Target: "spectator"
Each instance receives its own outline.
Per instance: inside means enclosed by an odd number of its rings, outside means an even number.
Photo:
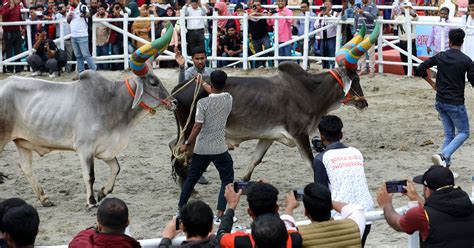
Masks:
[[[15,207],[21,206],[26,204],[27,203],[23,200],[19,198],[10,198],[5,200],[0,203],[0,248],[8,248],[7,244],[7,240],[4,238],[3,233],[3,226],[2,221],[3,217],[8,210]]]
[[[43,12],[43,19],[46,20],[54,20],[55,18],[55,14],[57,13],[57,9],[56,5],[55,0],[48,0],[47,3],[47,7],[46,11]],[[56,37],[56,29],[55,31],[56,26],[52,24],[46,24],[45,27],[46,27],[47,35],[48,38],[54,40]]]
[[[439,8],[440,9],[444,7],[448,8],[449,10],[449,18],[452,18],[457,15],[457,9],[455,4],[451,1],[443,1]],[[441,1],[438,2],[441,3]]]
[[[96,70],[96,67],[94,63],[94,60],[89,51],[88,42],[88,29],[87,18],[89,14],[88,7],[77,0],[71,0],[70,4],[74,9],[68,14],[67,21],[70,24],[72,44],[75,56],[76,56],[78,73],[80,73],[85,70],[84,60],[86,60],[90,70]]]
[[[174,8],[170,6],[170,7],[167,8],[165,14],[166,17],[177,17],[176,12]],[[176,20],[170,20],[170,22],[171,22],[174,27],[177,22]],[[166,24],[167,25],[162,25],[165,27],[168,25]]]
[[[354,18],[355,13],[354,9],[355,5],[355,1],[354,0],[350,0],[344,4],[343,7],[343,11],[341,11],[342,17],[341,15],[341,20],[345,21],[349,18]],[[342,27],[342,44],[345,44],[352,39],[355,32],[355,29],[353,25],[347,24],[343,24]]]
[[[337,30],[337,26],[334,21],[321,19],[313,25],[317,25],[317,29],[327,26],[332,26],[322,32],[322,37],[320,47],[320,52],[323,57],[335,57],[336,36]],[[320,12],[319,17],[328,18],[337,18],[339,13],[332,10],[332,5],[330,1],[326,1],[322,7]],[[334,68],[334,61],[323,60],[322,65],[324,69]]]
[[[257,53],[270,48],[270,39],[267,31],[268,27],[267,20],[265,19],[259,19],[258,17],[266,15],[266,10],[261,8],[261,2],[257,0],[258,1],[254,1],[252,5],[249,5],[250,9],[248,10],[249,14],[248,29],[249,27],[249,36],[251,36],[251,41],[256,54]],[[263,67],[266,61],[256,61],[256,67]],[[266,55],[269,56],[269,54]]]
[[[187,31],[186,35],[187,47],[188,54],[191,54],[192,48],[199,47],[204,47],[204,37],[205,19],[187,19]],[[184,9],[184,15],[186,16],[193,17],[206,16],[207,12],[206,8],[200,6],[198,0],[191,0],[191,3],[187,5]],[[189,6],[191,4],[191,9]]]
[[[354,11],[355,12],[354,19],[354,25],[356,28],[356,32],[359,32],[361,26],[364,21],[367,27],[366,38],[370,35],[374,29],[375,25],[375,21],[378,15],[378,11],[376,5],[370,2],[372,0],[362,0],[362,4],[355,4]],[[364,75],[369,74],[369,77],[375,77],[375,49],[373,44],[367,52],[369,57],[369,72],[367,72],[366,57],[365,55],[360,58],[359,63],[360,72],[359,75]]]
[[[227,33],[224,38],[222,43],[224,50],[223,56],[226,57],[241,57],[242,55],[242,40],[240,35],[233,26],[231,26],[227,28]],[[228,61],[224,61],[224,65],[228,65]]]
[[[185,70],[185,62],[184,58],[180,53],[176,54],[176,62],[178,63],[180,70],[179,74],[178,83],[187,82],[198,74],[200,74],[204,77],[209,77],[213,69],[206,67],[206,62],[207,58],[203,47],[198,47],[194,49],[192,54],[193,66]]]
[[[133,22],[132,27],[132,33],[135,35],[148,41],[152,41],[149,35],[151,28],[151,24],[150,20],[137,20]],[[149,8],[147,5],[142,5],[140,8],[140,17],[150,17]],[[135,40],[133,40],[133,44],[135,48],[138,48],[146,44],[139,42]]]
[[[37,76],[41,76],[42,71],[48,71],[50,79],[55,77],[55,72],[59,70],[58,66],[58,62],[56,58],[57,52],[57,48],[55,44],[52,40],[48,38],[45,29],[41,33],[37,33],[35,41],[33,47],[36,51],[35,53],[27,57],[27,61],[28,65],[32,68],[33,72],[31,76],[33,77]]]
[[[325,147],[324,151],[318,154],[314,160],[314,182],[325,186],[330,189],[333,201],[345,202],[351,204],[357,204],[362,206],[366,212],[373,210],[374,204],[369,191],[367,181],[364,170],[364,160],[360,151],[355,148],[346,146],[340,141],[343,136],[342,128],[343,124],[339,117],[332,115],[327,115],[322,118],[318,126],[321,140]],[[362,236],[362,245],[363,247],[371,228],[371,222],[365,226],[365,231]],[[345,166],[350,163],[353,166]],[[351,175],[349,178],[345,175]]]
[[[331,193],[327,187],[323,185],[314,183],[310,183],[304,189],[303,202],[305,210],[305,214],[310,220],[312,224],[304,225],[299,225],[298,228],[303,238],[303,247],[361,247],[361,238],[364,232],[366,219],[359,205],[349,204],[332,200]],[[331,210],[334,210],[341,214],[342,219],[334,221],[331,217]]]
[[[130,12],[129,17],[134,18],[134,17],[138,17],[140,14],[139,6],[140,7],[143,5],[138,5],[137,1],[135,0],[130,0],[127,2],[129,3],[125,5],[126,7],[126,8],[130,9]]]
[[[292,25],[293,19],[278,19],[278,44],[283,43],[292,39]],[[293,14],[291,10],[286,7],[287,0],[277,0],[278,7],[277,12],[273,15],[278,16],[292,16]],[[287,45],[279,48],[279,56],[291,56],[291,45]],[[275,19],[268,19],[267,21],[268,25],[273,26],[275,22]]]
[[[35,5],[29,8],[30,20],[33,21],[42,21],[43,19],[43,6],[39,6]],[[36,42],[35,41],[36,35],[39,33],[41,33],[41,31],[45,25],[46,24],[37,23],[31,25],[31,37],[26,37],[30,39],[31,39],[32,43]]]
[[[216,247],[215,242],[216,239],[214,234],[210,234],[213,229],[213,212],[209,205],[200,200],[197,200],[186,203],[180,211],[178,220],[175,218],[168,222],[163,232],[163,237],[158,247],[159,248],[170,248],[176,246],[172,246],[172,239],[176,236],[178,227],[186,234],[186,240],[178,247],[189,247],[212,248]]]
[[[255,243],[255,247],[262,248],[285,248],[287,245],[288,236],[289,236],[284,223],[277,215],[263,215],[258,217],[253,221],[251,225],[251,229],[252,237]]]
[[[242,4],[240,3],[238,3],[234,8],[234,13],[231,15],[236,16],[244,16],[245,12],[246,13],[244,9]],[[243,27],[243,19],[236,19],[236,20],[238,23],[239,27]],[[239,31],[242,33],[242,30]]]
[[[100,22],[96,22],[96,55],[99,56],[105,56],[109,55],[109,44],[108,42],[110,34],[110,29]],[[99,6],[98,11],[96,14],[95,18],[98,19],[105,19],[108,17],[106,11],[107,7],[105,3],[100,3]],[[99,70],[109,70],[109,64],[102,63],[97,66]]]
[[[233,100],[231,95],[223,90],[226,85],[227,75],[225,72],[219,70],[211,73],[211,84],[209,85],[198,78],[196,83],[202,83],[205,90],[211,94],[207,97],[200,99],[197,103],[195,122],[191,133],[185,143],[181,145],[180,152],[186,152],[190,146],[194,146],[191,164],[189,168],[188,175],[184,183],[179,202],[179,208],[182,208],[187,202],[191,194],[194,187],[211,162],[214,164],[219,173],[221,181],[221,186],[218,198],[216,220],[219,221],[223,214],[226,206],[226,200],[224,197],[225,186],[234,180],[233,160],[228,151],[227,145],[225,144],[224,131],[228,116],[231,110]]]
[[[126,203],[117,198],[105,198],[98,207],[97,214],[97,226],[89,228],[78,233],[69,244],[69,248],[89,248],[101,246],[102,247],[113,247],[136,248],[141,247],[140,243],[133,238],[125,234],[125,230],[129,223],[129,212]]]
[[[411,2],[404,1],[401,5],[402,10],[401,14],[397,17],[396,21],[404,21],[405,23],[396,25],[398,26],[398,34],[400,41],[400,48],[405,51],[408,51],[408,37],[407,33],[408,27],[408,23],[406,23],[405,10],[408,9],[410,14],[409,19],[412,21],[418,21],[418,17],[417,12],[413,10]],[[416,36],[416,27],[412,23],[411,28],[411,36],[412,56],[417,57]],[[408,61],[408,57],[400,52],[400,57],[402,62],[406,63]],[[408,70],[406,65],[403,65],[404,74],[408,76]]]
[[[301,3],[300,8],[301,12],[298,16],[305,16],[307,12],[309,12],[310,18],[312,17],[316,17],[316,14],[312,11],[310,9],[310,4],[307,0],[303,0]],[[298,31],[298,36],[303,36],[304,34],[304,28],[305,20],[303,19],[296,19],[295,24]],[[315,35],[310,35],[308,47],[309,49],[308,54],[311,55],[311,49],[314,45],[315,41]],[[298,41],[298,51],[300,51],[303,55],[304,40],[300,40],[302,41]],[[309,29],[309,33],[310,32],[314,31],[315,27],[314,26],[315,21],[314,19],[310,19]]]
[[[462,19],[464,24],[465,21],[464,29],[466,36],[463,48],[463,52],[471,58],[471,60],[474,60],[474,29],[472,28],[465,28],[469,26],[474,26],[474,0],[469,0],[468,11],[466,15]]]
[[[120,33],[114,30],[111,30],[110,33],[108,43],[113,45],[112,46],[112,54],[115,55],[123,54],[124,50],[124,46],[123,37],[122,33]],[[114,2],[112,6],[112,12],[113,13],[109,14],[109,18],[123,18],[122,11],[122,5],[118,2]],[[113,70],[123,70],[123,63],[112,63],[110,66],[112,71]],[[119,28],[119,29],[123,29],[123,21],[117,21],[115,22],[111,22],[111,24]]]
[[[238,242],[244,247],[252,247],[253,234],[240,231],[231,233],[233,219],[235,210],[239,202],[242,191],[235,192],[232,184],[226,185],[225,194],[228,203],[228,207],[217,232],[217,239],[221,248],[235,247]],[[253,220],[255,220],[263,216],[278,216],[278,204],[277,206],[278,191],[273,185],[261,182],[258,182],[247,189],[247,199],[249,207],[247,212]],[[287,209],[286,207],[284,216],[283,214],[280,218],[285,224],[289,237],[286,243],[286,247],[301,247],[302,242],[301,237],[296,228],[294,220],[292,216],[294,209],[300,204],[295,200],[293,192],[286,195]]]
[[[454,178],[452,173],[447,167],[433,165],[421,176],[414,177],[413,181],[419,184],[423,184],[423,191],[424,199],[417,194],[414,184],[409,181],[406,188],[407,191],[406,196],[413,201],[418,201],[419,205],[409,210],[404,215],[399,215],[394,209],[392,202],[392,194],[387,193],[386,185],[381,186],[377,193],[377,201],[379,206],[383,208],[385,218],[388,224],[396,231],[411,234],[418,230],[419,232],[421,243],[424,247],[474,247],[474,221],[473,206],[468,194],[458,187],[454,185]]]
[[[448,26],[433,26],[432,31],[428,39],[427,44],[427,53],[429,54],[434,53],[431,55],[435,55],[442,51],[449,49],[449,30],[452,28]],[[442,24],[444,20],[445,23],[451,23],[451,20],[449,18],[449,9],[447,8],[443,8],[439,11],[440,17],[440,21]],[[441,42],[443,34],[443,33],[444,31],[444,44],[443,46]]]
[[[172,38],[168,46],[167,50],[176,54],[179,52],[179,46],[178,41],[179,43],[179,38],[178,33],[176,29],[173,29],[173,33]],[[160,68],[174,68],[178,66],[177,62],[173,60],[168,60],[170,61],[160,61]],[[163,24],[165,26],[162,30],[161,36],[162,34],[163,36],[166,32],[167,31],[166,26],[167,26],[170,21],[164,21]]]
[[[3,236],[7,242],[7,247],[11,248],[30,247],[34,247],[36,237],[38,233],[38,229],[40,221],[38,213],[35,208],[28,204],[23,204],[23,205],[11,208],[6,211],[2,219],[2,228]]]
[[[468,139],[470,132],[467,111],[464,104],[464,94],[466,73],[469,81],[474,87],[474,66],[470,58],[464,54],[460,50],[464,40],[465,34],[462,29],[453,29],[449,31],[449,43],[450,49],[443,53],[440,53],[430,58],[418,66],[415,75],[425,78],[436,91],[436,100],[435,107],[438,112],[444,128],[444,140],[441,153],[436,154],[432,156],[432,162],[437,165],[451,166],[451,155]],[[433,82],[428,76],[426,70],[433,66],[438,66],[438,72],[436,76],[436,82]]]
[[[74,56],[73,49],[71,41],[71,39],[65,39],[64,42],[64,50],[66,54],[66,57],[67,61],[72,61]],[[55,18],[57,20],[65,20],[67,19],[66,10],[66,6],[63,2],[58,5],[58,13],[56,13]],[[71,32],[70,28],[70,24],[68,24],[66,20],[62,23],[63,35],[65,36],[70,34]],[[65,68],[66,72],[70,73],[72,70],[72,64],[66,64]],[[60,38],[60,24],[56,24],[56,36]]]
[[[3,26],[3,38],[5,46],[5,59],[12,57],[21,53],[21,48],[22,40],[21,33],[24,27],[20,26]],[[0,8],[0,14],[2,17],[2,22],[13,22],[22,21],[21,12],[22,7],[19,0],[8,0],[8,2]],[[13,66],[6,66],[5,72],[13,73],[15,68],[16,73],[19,73],[23,71],[23,66],[18,65],[13,68]],[[19,63],[19,60],[15,61]]]
[[[88,8],[89,6],[89,14],[87,23],[88,25],[88,37],[92,37],[93,20],[93,16],[95,16],[98,11],[99,6],[98,1],[99,0],[90,0],[89,3]],[[92,38],[89,38],[88,45],[89,43],[89,51],[92,51]],[[50,1],[52,0],[47,0]]]
[[[240,23],[235,19],[219,19],[218,22],[218,26],[221,31],[222,29],[224,36],[227,32],[227,29],[231,27],[235,28],[234,32],[240,32]],[[218,16],[232,16],[232,14],[228,11],[227,6],[225,2],[218,2],[216,3],[215,4],[215,10],[217,10],[218,14]]]

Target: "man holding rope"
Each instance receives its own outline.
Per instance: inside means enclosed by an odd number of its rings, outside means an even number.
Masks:
[[[466,73],[470,83],[474,88],[474,66],[470,58],[460,51],[464,40],[465,34],[462,29],[453,29],[449,31],[449,50],[437,54],[421,64],[416,70],[416,75],[424,78],[436,91],[436,101],[435,106],[441,119],[444,129],[444,140],[441,152],[432,156],[432,162],[436,165],[442,165],[448,167],[451,165],[451,155],[469,138],[469,121],[466,108],[464,104],[464,94]],[[438,72],[436,78],[436,83],[429,78],[426,70],[433,66],[437,66]]]
[[[227,74],[219,69],[211,73],[211,94],[207,97],[201,99],[197,102],[195,122],[189,138],[180,147],[180,152],[187,152],[190,146],[194,146],[191,164],[189,167],[188,175],[184,183],[178,206],[181,208],[188,202],[194,187],[212,161],[219,172],[221,183],[217,206],[217,213],[216,222],[219,222],[221,217],[224,213],[227,204],[224,196],[225,186],[234,180],[233,160],[229,153],[225,140],[225,128],[228,117],[231,111],[233,98],[229,93],[222,91],[226,85]],[[203,87],[207,88],[210,86],[203,82]],[[199,77],[197,82],[202,82]]]

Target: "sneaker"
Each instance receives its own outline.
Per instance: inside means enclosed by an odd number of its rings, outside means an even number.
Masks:
[[[199,178],[198,183],[203,185],[207,185],[209,182],[205,177],[204,175],[203,175]]]
[[[57,76],[53,73],[50,73],[49,76],[49,78],[54,78]]]
[[[446,161],[443,155],[441,154],[434,154],[431,158],[432,161],[434,165],[437,165],[446,166]]]
[[[36,71],[31,74],[32,77],[41,76],[42,72],[41,74],[41,71]]]

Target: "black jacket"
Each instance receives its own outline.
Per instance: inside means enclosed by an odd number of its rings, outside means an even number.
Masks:
[[[434,66],[437,66],[438,72],[436,78],[436,100],[443,103],[456,105],[460,105],[464,104],[464,96],[465,80],[466,74],[470,83],[474,86],[474,66],[470,58],[458,49],[450,49],[444,52],[441,52],[422,63],[416,70],[415,74],[416,76],[427,77],[427,69]]]
[[[469,247],[474,247],[474,209],[471,201],[466,193],[458,187],[450,187],[440,190],[434,191],[426,201],[424,207],[427,214],[429,225],[429,234],[422,247],[454,247],[458,248]]]

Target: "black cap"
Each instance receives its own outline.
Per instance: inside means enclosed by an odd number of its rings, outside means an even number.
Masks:
[[[413,178],[413,182],[424,185],[432,190],[436,190],[443,187],[448,186],[454,186],[454,178],[453,174],[449,168],[442,166],[437,165],[433,165],[422,175],[417,176]]]

